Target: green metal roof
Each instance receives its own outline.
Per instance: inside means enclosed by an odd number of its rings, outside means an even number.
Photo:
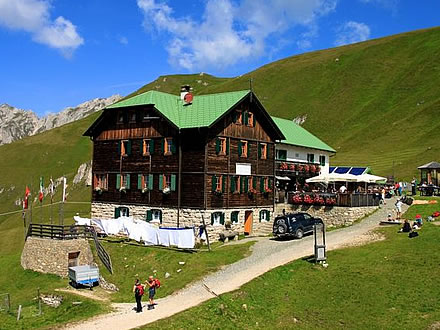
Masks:
[[[295,123],[291,120],[288,120],[272,116],[272,118],[283,134],[286,139],[281,141],[281,143],[310,148],[322,150],[332,152],[336,152],[336,151],[318,138],[309,132],[305,129]]]
[[[158,111],[179,128],[209,127],[220,117],[251,92],[247,90],[214,94],[194,96],[192,104],[185,105],[179,96],[156,91],[149,91],[122,101],[115,103],[105,108],[108,109],[142,105],[153,105]]]

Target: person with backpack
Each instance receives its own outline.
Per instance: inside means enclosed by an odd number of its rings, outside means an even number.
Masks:
[[[136,312],[138,313],[142,312],[142,302],[141,304],[142,297],[144,293],[144,286],[140,283],[139,279],[136,279],[133,289],[133,291],[135,295],[136,304],[137,304],[136,308]]]
[[[156,292],[156,288],[159,288],[160,286],[160,282],[158,279],[154,279],[154,277],[153,276],[149,276],[149,278],[146,282],[146,287],[148,284],[149,290],[149,302],[148,309],[154,309],[154,304],[155,306],[154,300],[154,296]]]

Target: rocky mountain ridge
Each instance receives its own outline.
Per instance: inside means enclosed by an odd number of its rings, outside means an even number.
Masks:
[[[57,113],[48,115],[43,117],[38,117],[33,111],[20,109],[6,104],[0,104],[0,145],[10,143],[16,140],[48,130],[74,121],[85,117],[94,112],[98,111],[122,98],[120,95],[113,95],[107,98],[97,98],[80,104],[75,107],[68,107]]]

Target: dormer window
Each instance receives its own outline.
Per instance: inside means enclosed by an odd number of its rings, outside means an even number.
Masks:
[[[136,123],[136,112],[134,111],[130,111],[129,114],[129,123]]]
[[[124,113],[121,111],[120,110],[117,114],[117,124],[124,124]]]

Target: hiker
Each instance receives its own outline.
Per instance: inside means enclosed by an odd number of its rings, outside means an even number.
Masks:
[[[384,186],[381,191],[381,198],[384,205],[386,205],[385,198],[385,196],[386,192]]]
[[[415,177],[413,177],[413,180],[411,182],[412,194],[413,196],[416,195],[416,191],[417,181]]]
[[[403,226],[401,230],[401,232],[411,232],[412,228],[411,230],[411,226],[408,220],[406,218],[403,225]]]
[[[149,289],[149,302],[148,309],[154,309],[154,305],[155,305],[154,301],[154,297],[156,290],[156,282],[152,275],[148,277],[150,278],[146,281],[146,285],[148,285]]]
[[[398,199],[395,204],[397,214],[396,219],[400,220],[401,216],[402,208],[402,201],[399,199]]]
[[[144,286],[140,283],[139,279],[136,279],[133,289],[133,293],[135,294],[135,299],[137,304],[136,308],[136,312],[138,313],[142,312],[142,302],[141,304],[142,297],[144,293]]]

